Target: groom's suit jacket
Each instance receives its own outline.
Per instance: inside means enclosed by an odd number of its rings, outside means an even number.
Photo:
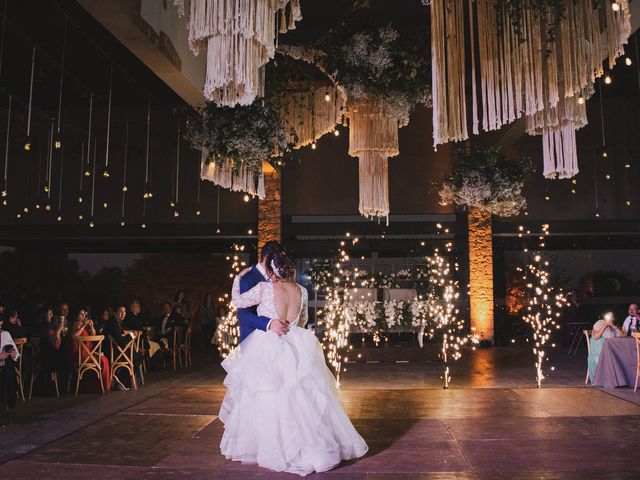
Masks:
[[[246,338],[256,329],[266,331],[269,323],[271,319],[267,317],[257,315],[257,306],[247,308],[239,308],[237,314],[239,324],[240,334],[240,343]],[[241,277],[240,282],[240,293],[244,293],[266,279],[255,264],[250,270]]]

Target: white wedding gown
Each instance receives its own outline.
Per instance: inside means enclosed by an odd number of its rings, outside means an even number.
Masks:
[[[342,461],[362,456],[368,451],[368,446],[352,425],[338,399],[335,379],[327,367],[321,346],[313,332],[304,328],[308,318],[307,291],[299,286],[301,293],[301,310],[286,335],[279,336],[273,332],[257,330],[250,334],[222,363],[227,373],[224,383],[228,390],[223,401],[219,415],[225,429],[220,447],[223,455],[228,459],[251,463],[279,472],[283,471],[303,475],[330,470]],[[258,315],[274,318],[279,318],[275,305],[273,283],[262,282],[244,294],[239,294],[239,277],[236,277],[231,303],[239,309],[258,304]]]

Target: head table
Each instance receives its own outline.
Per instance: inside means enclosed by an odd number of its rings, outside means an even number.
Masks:
[[[615,337],[606,339],[600,354],[599,359],[595,373],[593,384],[597,386],[608,387],[634,386],[636,378],[637,364],[636,341],[634,337]]]

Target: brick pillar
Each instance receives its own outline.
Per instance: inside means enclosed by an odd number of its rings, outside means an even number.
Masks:
[[[259,201],[258,220],[258,251],[260,252],[265,243],[272,240],[281,241],[281,174],[271,168],[264,167],[264,172],[265,198]]]
[[[470,208],[468,215],[470,297],[470,304],[471,326],[475,328],[475,333],[481,341],[488,341],[493,343],[494,333],[493,259],[491,213],[474,208]]]

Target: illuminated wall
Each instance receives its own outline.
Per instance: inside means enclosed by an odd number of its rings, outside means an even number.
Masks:
[[[492,233],[491,214],[477,209],[469,209],[468,217],[469,237],[470,281],[470,303],[471,325],[481,341],[485,340],[493,342],[494,332],[494,318]]]
[[[264,174],[265,191],[266,195],[264,199],[259,201],[258,214],[258,249],[261,250],[263,245],[268,241],[274,240],[281,241],[281,218],[282,214],[281,201],[281,178],[280,174],[271,168],[267,168],[265,163]]]

